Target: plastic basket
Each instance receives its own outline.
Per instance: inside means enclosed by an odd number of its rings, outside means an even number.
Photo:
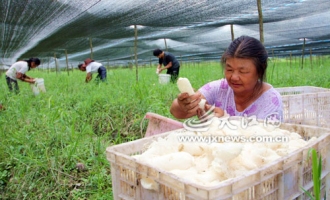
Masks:
[[[167,74],[161,74],[157,75],[159,76],[159,83],[162,84],[166,84],[170,82],[171,75]]]
[[[42,78],[35,78],[35,83],[31,84],[30,85],[32,90],[34,94],[34,95],[38,95],[41,92],[46,92],[46,89],[44,83],[44,79]]]
[[[287,123],[291,123],[311,125],[330,128],[330,89],[308,86],[299,86],[301,87],[296,87],[274,88],[282,95],[283,109],[283,121]]]
[[[183,128],[183,124],[181,122],[162,116],[155,113],[149,112],[145,115],[145,119],[147,119],[149,120],[148,125],[145,136],[146,137],[159,134],[162,133],[178,129]]]
[[[186,200],[190,199],[225,200],[256,200],[275,200],[279,199],[284,200],[309,199],[300,188],[301,187],[312,192],[312,179],[311,162],[307,160],[308,150],[312,147],[316,149],[322,156],[323,160],[323,168],[321,177],[322,181],[321,192],[322,198],[325,193],[330,194],[330,167],[329,163],[330,155],[330,129],[312,126],[288,124],[282,124],[281,128],[301,134],[305,139],[314,136],[319,137],[314,142],[301,149],[300,149],[261,168],[251,171],[243,176],[221,182],[219,185],[212,187],[205,187],[201,186],[196,183],[189,182],[165,171],[159,170],[145,164],[139,162],[130,156],[140,154],[144,151],[144,147],[149,144],[158,137],[164,137],[170,133],[168,132],[125,143],[106,148],[106,154],[111,166],[113,193],[115,200],[124,199],[140,200],[151,199],[160,199]],[[148,178],[156,182],[156,190],[149,190],[141,187],[141,178]]]
[[[330,89],[318,87],[310,86],[299,86],[295,87],[291,87],[275,88],[282,96],[291,95],[295,95],[311,93],[328,92],[330,92]]]
[[[46,92],[46,89],[44,83],[44,79],[42,78],[37,78],[36,81],[37,86],[40,91],[42,92]]]

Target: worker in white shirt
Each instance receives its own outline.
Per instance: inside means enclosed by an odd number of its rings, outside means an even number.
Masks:
[[[41,62],[40,61],[38,58],[31,58],[27,60],[18,61],[11,65],[11,66],[6,72],[6,80],[8,87],[10,91],[13,91],[13,87],[14,85],[15,92],[18,93],[19,91],[19,89],[17,81],[18,79],[22,81],[30,83],[34,83],[35,82],[34,78],[27,76],[26,73],[28,71],[32,68],[35,68],[39,66]]]
[[[84,71],[86,71],[87,75],[85,80],[87,84],[92,78],[92,74],[97,73],[98,73],[97,77],[96,78],[97,80],[106,81],[107,74],[107,70],[106,69],[103,65],[103,64],[90,59],[91,58],[87,58],[84,62],[84,63],[78,65],[79,70]]]

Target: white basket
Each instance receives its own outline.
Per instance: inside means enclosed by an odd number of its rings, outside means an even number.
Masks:
[[[282,95],[283,109],[283,114],[284,122],[289,123],[312,125],[330,128],[330,90],[325,88],[316,87],[308,86],[299,86],[301,87],[296,87],[274,88]]]
[[[30,85],[32,90],[35,95],[37,95],[41,92],[46,92],[46,89],[44,83],[44,79],[42,78],[35,78],[35,83],[31,84]]]
[[[159,137],[166,137],[170,132],[168,132],[113,146],[106,148],[106,154],[111,166],[113,196],[115,200],[123,199],[128,200],[143,200],[148,199],[161,200],[165,199],[182,200],[200,199],[209,200],[256,200],[275,200],[279,199],[284,200],[300,199],[305,200],[310,199],[303,193],[301,187],[311,192],[313,188],[311,165],[311,161],[307,160],[308,154],[308,150],[312,147],[316,149],[322,156],[323,162],[321,193],[322,197],[327,193],[327,198],[330,192],[330,129],[310,126],[289,124],[281,124],[281,128],[299,133],[303,138],[318,137],[315,141],[309,144],[305,147],[297,150],[261,168],[251,171],[243,176],[227,180],[222,182],[217,186],[207,187],[202,186],[197,183],[193,183],[178,177],[173,174],[147,165],[136,160],[132,155],[142,154],[146,146]],[[156,183],[156,191],[146,189],[141,186],[141,179],[146,177],[152,180]]]
[[[318,87],[310,86],[299,86],[295,87],[291,87],[275,88],[282,96],[291,95],[304,94],[311,93],[326,92],[330,92],[330,89]]]
[[[167,74],[161,74],[157,75],[159,76],[159,83],[162,84],[166,84],[170,82],[171,75]]]

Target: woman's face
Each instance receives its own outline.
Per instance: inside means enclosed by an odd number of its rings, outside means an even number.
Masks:
[[[81,67],[79,69],[82,71],[86,71],[86,64],[84,62]]]
[[[257,72],[256,67],[251,59],[231,58],[230,58],[226,60],[225,71],[225,77],[228,82],[229,85],[233,90],[235,94],[250,92],[252,93],[258,81],[258,76]]]
[[[35,68],[39,66],[34,63],[36,62],[31,62],[31,68]]]

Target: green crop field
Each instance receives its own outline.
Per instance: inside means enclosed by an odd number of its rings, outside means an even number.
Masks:
[[[32,70],[26,74],[33,77],[44,78],[47,92],[35,97],[28,83],[19,82],[20,92],[17,96],[8,92],[4,73],[0,77],[0,101],[6,109],[0,112],[0,199],[112,199],[112,187],[110,166],[105,154],[105,150],[108,146],[138,139],[144,136],[148,122],[142,119],[147,112],[153,112],[168,117],[173,118],[169,112],[169,108],[173,99],[178,95],[179,91],[175,84],[160,85],[158,80],[154,67],[144,67],[138,69],[138,82],[136,78],[136,69],[108,69],[108,83],[84,83],[85,73],[75,70],[69,72],[63,71],[59,73],[37,70]],[[312,86],[330,88],[330,59],[324,56],[313,58],[312,65],[309,59],[305,59],[305,64],[302,69],[299,58],[291,61],[287,59],[274,59],[269,62],[267,73],[267,81],[275,87]],[[206,83],[223,77],[222,67],[216,62],[203,62],[201,63],[183,63],[180,72],[180,77],[186,77],[190,80],[193,87],[197,89]]]

